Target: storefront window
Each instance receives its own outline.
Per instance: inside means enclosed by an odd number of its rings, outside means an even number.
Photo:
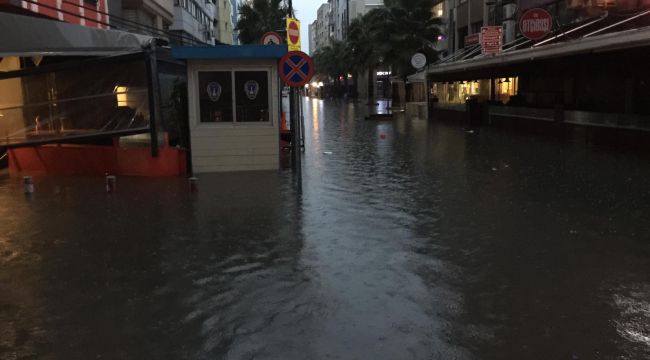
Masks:
[[[491,79],[476,80],[449,82],[433,83],[431,89],[431,95],[441,104],[463,104],[470,98],[476,98],[480,100],[489,100],[491,92],[490,90],[491,84]],[[518,91],[518,77],[511,78],[501,78],[495,79],[495,92],[496,100],[506,104],[509,101],[510,97],[516,95]]]
[[[480,80],[474,80],[455,82],[434,83],[432,87],[432,96],[436,97],[440,103],[455,104],[464,104],[469,98],[474,97],[481,99],[488,99],[490,92],[490,79],[482,79]]]
[[[232,73],[229,71],[210,71],[208,72],[198,72],[198,91],[200,106],[200,122],[204,123],[225,122],[233,122],[233,111]]]
[[[268,72],[264,71],[235,71],[236,117],[236,122],[269,122],[269,115]]]
[[[40,142],[75,137],[92,136],[104,133],[125,131],[134,132],[148,130],[150,120],[148,94],[148,77],[144,61],[129,60],[128,62],[89,62],[81,66],[42,73],[16,73],[15,77],[0,79],[0,144],[12,144],[28,142]],[[94,76],[101,73],[101,77]]]
[[[432,9],[432,13],[433,13],[435,17],[442,17],[444,13],[444,2],[440,2],[439,4],[435,5]]]
[[[497,80],[496,87],[497,100],[507,103],[510,99],[510,97],[516,95],[518,90],[518,77],[512,78],[502,78]]]

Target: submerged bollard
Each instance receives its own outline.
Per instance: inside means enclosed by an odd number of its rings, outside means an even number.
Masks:
[[[23,177],[24,183],[24,193],[27,194],[32,194],[34,191],[34,185],[32,176],[25,176]]]
[[[116,177],[111,175],[107,175],[109,176],[106,176],[106,185],[105,183],[107,193],[111,193],[115,191],[116,187]]]
[[[190,177],[188,180],[189,190],[191,192],[196,192],[198,189],[198,178],[194,177]]]

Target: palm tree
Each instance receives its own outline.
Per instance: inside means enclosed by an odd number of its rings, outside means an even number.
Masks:
[[[376,68],[382,60],[381,48],[378,44],[380,43],[379,32],[381,29],[380,25],[385,14],[382,10],[374,9],[365,15],[352,21],[349,27],[347,41],[347,45],[351,54],[351,66],[354,73],[359,73],[367,70],[368,82],[368,105],[374,104],[374,72]]]
[[[284,19],[288,12],[283,0],[252,0],[254,1],[243,4],[239,6],[239,18],[235,30],[239,31],[239,40],[244,44],[258,43],[263,35],[267,32],[271,31],[282,32],[285,26]]]
[[[333,41],[330,46],[317,50],[314,54],[314,60],[316,71],[319,75],[330,78],[335,80],[337,85],[337,91],[339,91],[341,87],[341,78],[344,77],[347,86],[347,74],[351,69],[350,65],[349,52],[346,47],[346,43],[339,41]]]
[[[413,72],[409,59],[417,52],[423,52],[431,62],[439,57],[434,47],[436,40],[441,33],[442,19],[433,17],[432,8],[440,0],[385,0],[385,8],[379,9],[377,16],[378,21],[375,26],[376,35],[383,41],[377,43],[386,62],[390,64],[394,74],[405,76]]]
[[[353,22],[350,27],[350,41],[361,46],[366,50],[357,57],[357,65],[368,70],[368,82],[369,104],[373,103],[373,93],[374,85],[372,75],[376,66],[381,63],[389,65],[393,75],[403,77],[406,81],[406,76],[414,72],[410,62],[411,57],[417,52],[423,52],[429,61],[437,59],[438,55],[434,47],[441,30],[442,20],[433,16],[433,7],[440,0],[384,0],[385,7],[373,10],[362,17],[358,23]],[[396,98],[393,103],[401,103]]]

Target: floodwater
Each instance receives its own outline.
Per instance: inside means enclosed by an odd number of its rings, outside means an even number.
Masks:
[[[650,359],[650,163],[645,156],[532,136],[488,130],[471,133],[459,127],[412,119],[379,122],[364,120],[367,107],[305,99],[306,143],[301,190],[290,171],[235,174],[200,175],[198,194],[189,194],[184,180],[119,178],[116,193],[104,194],[104,179],[88,177],[36,177],[36,194],[25,198],[20,180],[0,175],[0,359],[537,359]]]

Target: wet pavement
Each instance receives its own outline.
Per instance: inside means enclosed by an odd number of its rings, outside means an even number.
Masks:
[[[650,163],[646,156],[526,135],[487,130],[470,133],[459,127],[400,117],[393,121],[364,121],[367,108],[329,101],[305,100],[307,147],[303,162],[302,190],[290,172],[200,175],[198,194],[190,194],[183,179],[118,178],[117,193],[104,194],[104,179],[88,177],[36,177],[36,194],[26,199],[19,179],[0,174],[0,359],[646,359],[650,356]]]

